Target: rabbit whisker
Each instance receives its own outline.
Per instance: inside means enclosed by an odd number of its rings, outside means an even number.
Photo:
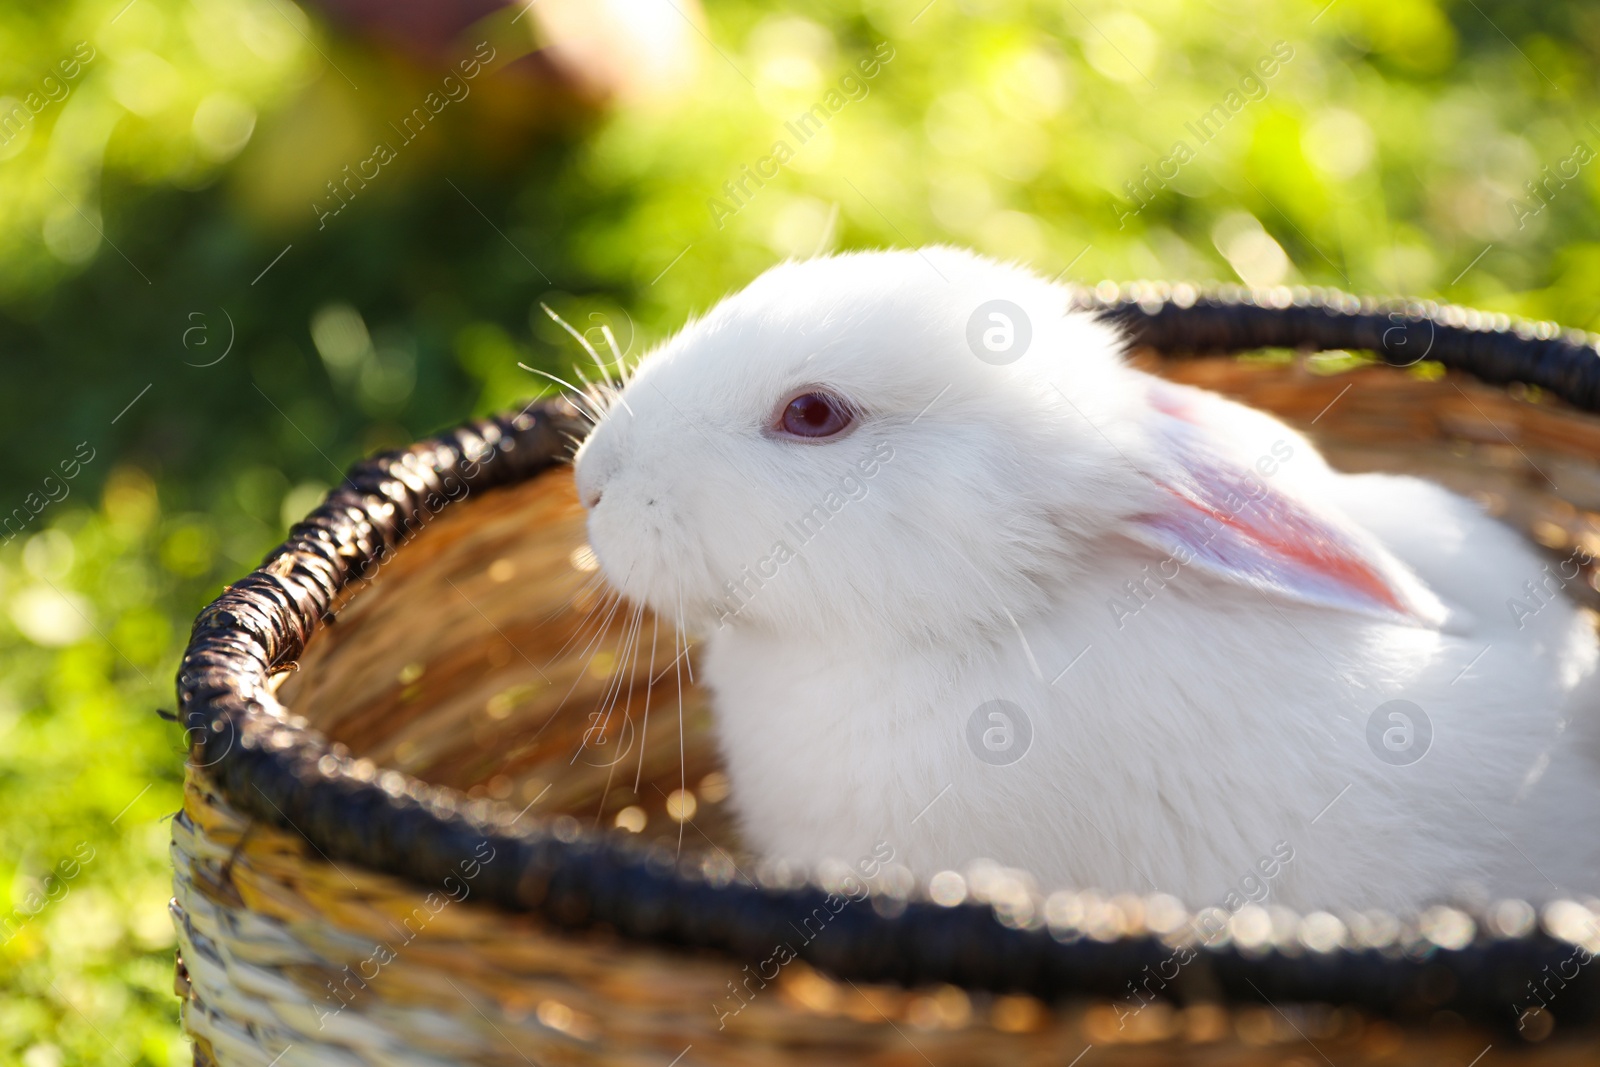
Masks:
[[[598,352],[585,336],[568,323],[546,304],[541,301],[540,308],[576,341],[591,358],[602,375],[602,381],[609,386],[612,381],[612,372],[610,367],[600,356]],[[589,384],[579,368],[574,368],[586,385]],[[608,334],[610,328],[602,326],[603,337]],[[608,339],[613,351],[616,351],[614,339]],[[616,399],[620,400],[620,394],[616,394]],[[622,400],[624,407],[628,406]]]
[[[637,654],[637,640],[641,624],[643,610],[642,605],[635,608],[620,644],[617,659],[619,665],[625,660],[630,660],[627,700],[623,703],[624,725],[618,735],[618,746],[626,735],[627,724],[632,721],[627,711],[632,699],[632,683]],[[620,671],[613,673],[614,686],[610,700],[606,702],[604,719],[584,733],[583,741],[573,759],[574,761],[587,743],[590,732],[598,729],[602,745],[621,691],[622,676]],[[619,755],[607,763],[606,779],[596,811],[595,826],[599,827],[615,777],[617,765],[623,757]],[[631,646],[631,658],[627,650]]]
[[[519,361],[517,367],[544,377],[566,388],[573,394],[574,404],[578,409],[591,423],[598,424],[604,417],[604,412],[600,410],[593,396],[559,377],[543,370],[528,365]],[[588,407],[576,404],[576,400],[580,397],[595,409],[592,413]]]
[[[686,762],[682,675],[677,672],[680,775],[680,791],[686,793]],[[683,625],[681,581],[677,593],[677,632],[683,635],[685,654],[688,647],[688,637]],[[684,821],[679,820],[678,856],[681,856]]]
[[[644,705],[639,742],[639,757],[634,790],[637,795],[642,778],[650,703],[653,685],[649,677],[655,661],[660,618],[652,611],[651,615],[652,629],[651,649],[646,664],[646,683],[644,689]]]

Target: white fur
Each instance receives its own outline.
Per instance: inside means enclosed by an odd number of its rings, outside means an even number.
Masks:
[[[1216,450],[1242,459],[1289,450],[1266,482],[1353,538],[1414,612],[1373,615],[1302,595],[1294,577],[1258,584],[1226,569],[1193,565],[1132,601],[1126,584],[1159,569],[1170,551],[1139,524],[1172,503],[1161,474],[1193,462],[1160,428],[1148,377],[1125,366],[1114,330],[1066,308],[1065,292],[1028,272],[949,249],[845,255],[775,267],[651,354],[576,457],[593,549],[614,586],[707,637],[703,667],[745,840],[759,852],[810,862],[867,858],[881,841],[922,877],[984,857],[1032,871],[1043,885],[1176,893],[1192,905],[1223,904],[1283,841],[1294,853],[1270,883],[1271,901],[1295,906],[1403,907],[1462,891],[1542,898],[1600,888],[1600,848],[1585,821],[1599,809],[1593,719],[1597,649],[1590,619],[1559,595],[1518,625],[1506,603],[1546,577],[1543,560],[1470,503],[1420,480],[1332,472],[1306,440],[1269,416],[1196,392]],[[819,384],[856,403],[863,415],[852,433],[823,443],[796,442],[770,432],[781,401]],[[978,360],[965,341],[968,316],[993,297],[1024,307],[1034,334],[1026,356],[1004,367]],[[1366,740],[1369,715],[1389,699],[1412,700],[1432,720],[1432,749],[1407,767],[1380,762]],[[996,698],[1015,702],[1032,722],[1032,746],[1017,763],[996,767],[974,756],[966,728],[976,708]],[[818,533],[802,543],[794,523],[808,512]]]

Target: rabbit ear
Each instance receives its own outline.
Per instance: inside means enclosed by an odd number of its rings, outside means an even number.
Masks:
[[[1430,590],[1377,540],[1345,517],[1333,503],[1319,501],[1306,489],[1315,488],[1327,470],[1305,442],[1261,414],[1201,391],[1154,381],[1149,396],[1157,463],[1145,473],[1164,491],[1155,511],[1135,516],[1130,533],[1139,541],[1170,554],[1177,565],[1190,566],[1256,589],[1270,597],[1433,627],[1443,625],[1447,611]],[[1274,428],[1279,438],[1271,444],[1254,442],[1259,430]],[[1299,459],[1301,471],[1283,470]]]

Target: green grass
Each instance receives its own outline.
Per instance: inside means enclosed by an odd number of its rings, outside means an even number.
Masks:
[[[0,552],[0,599],[7,612],[0,639],[6,670],[0,705],[0,811],[0,939],[0,1060],[42,1067],[55,1063],[180,1063],[190,1054],[175,1025],[167,820],[181,802],[181,731],[153,715],[156,706],[171,706],[170,687],[185,619],[214,591],[213,570],[235,571],[239,564],[213,557],[213,524],[208,517],[163,514],[154,484],[134,467],[122,467],[111,477],[93,511],[78,500],[54,513],[46,529]]]

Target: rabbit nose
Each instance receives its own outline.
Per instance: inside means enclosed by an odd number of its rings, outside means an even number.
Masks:
[[[602,479],[594,475],[594,464],[580,464],[576,472],[575,482],[579,501],[586,510],[593,510],[601,500],[604,488]]]
[[[578,458],[575,470],[575,484],[579,501],[586,510],[591,510],[599,504],[607,481],[616,467],[610,453],[604,450],[604,442],[591,442],[601,447],[588,447]]]

